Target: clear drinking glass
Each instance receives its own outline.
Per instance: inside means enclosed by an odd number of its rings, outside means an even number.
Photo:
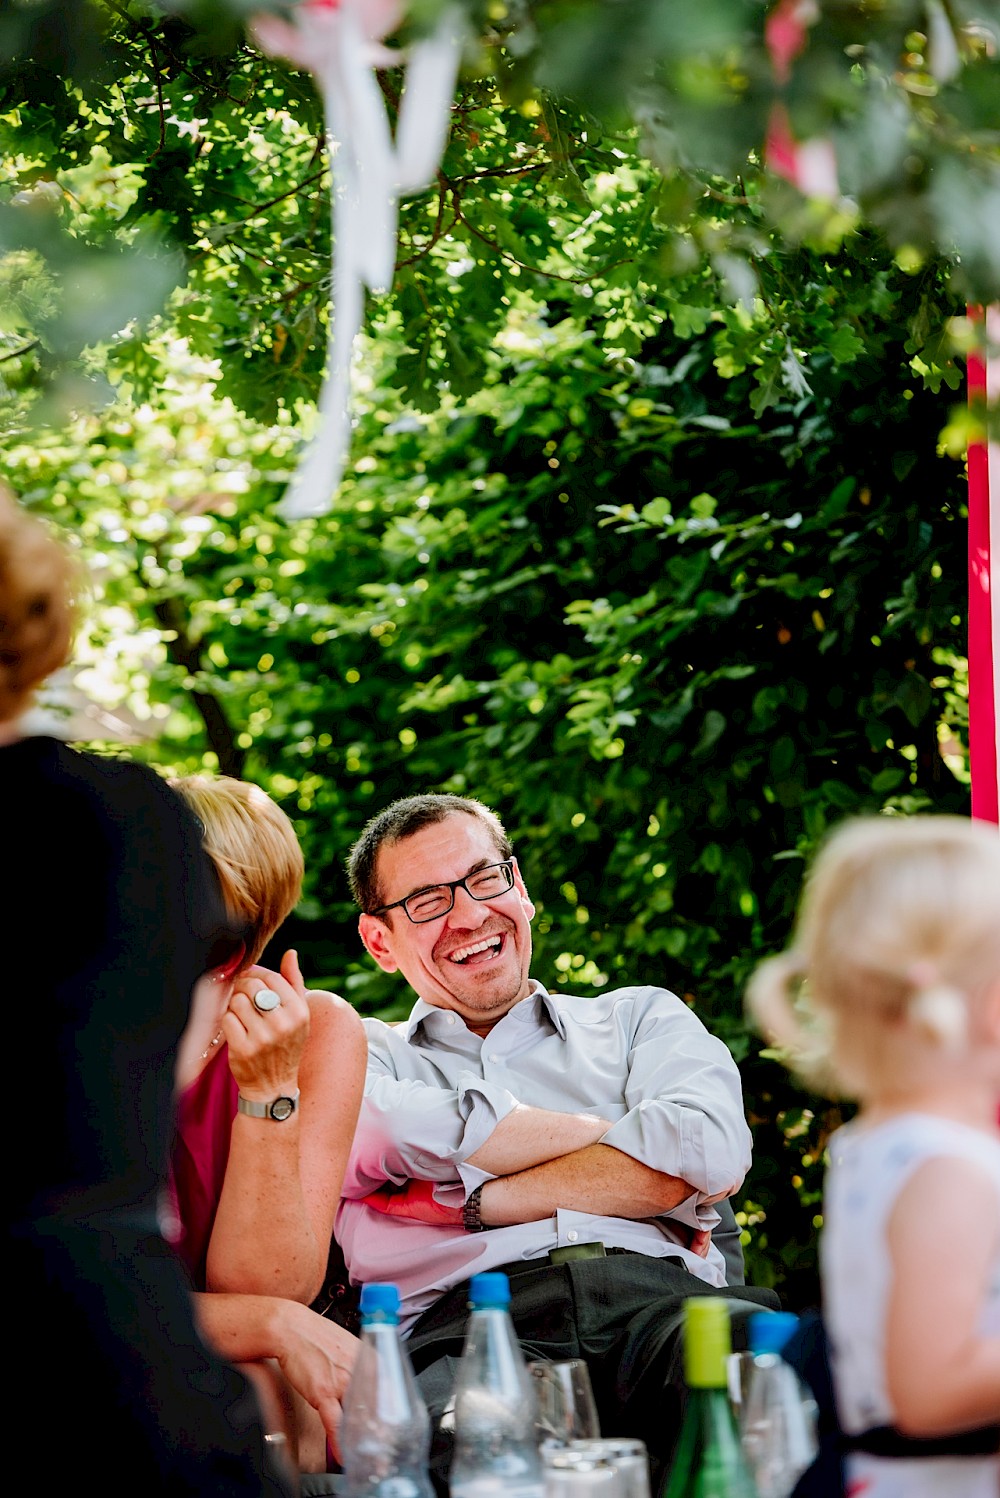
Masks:
[[[650,1473],[647,1449],[642,1441],[634,1438],[614,1437],[573,1441],[569,1455],[576,1453],[602,1459],[610,1464],[619,1476],[622,1498],[650,1498]]]
[[[574,1440],[593,1439],[600,1437],[600,1426],[587,1366],[581,1358],[562,1361],[542,1361],[528,1363],[528,1369],[534,1381],[538,1405],[538,1427],[541,1439],[564,1445]]]

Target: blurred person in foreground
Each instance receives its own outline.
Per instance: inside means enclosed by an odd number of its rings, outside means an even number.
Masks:
[[[1000,843],[996,828],[947,817],[863,819],[841,828],[822,851],[807,884],[793,947],[757,970],[749,991],[749,1006],[768,1035],[791,1050],[797,1069],[817,1085],[861,1099],[860,1115],[832,1136],[820,1264],[837,1418],[846,1438],[846,1492],[873,1498],[996,1498],[1000,1487],[1000,1206]]]
[[[27,736],[18,725],[35,689],[70,653],[78,576],[69,557],[42,526],[0,491],[0,825],[3,829],[4,1042],[10,1068],[6,1192],[10,1230],[6,1332],[14,1375],[11,1427],[23,1436],[50,1424],[59,1439],[50,1459],[84,1464],[108,1492],[239,1495],[288,1492],[267,1454],[256,1397],[245,1379],[206,1350],[196,1332],[184,1277],[158,1226],[158,1205],[170,1141],[175,1055],[196,981],[234,940],[193,816],[163,781],[143,767],[77,753],[52,738]],[[29,1446],[29,1462],[47,1458]]]
[[[268,1388],[272,1376],[260,1361],[273,1358],[281,1375],[275,1389],[297,1465],[304,1471],[328,1470],[327,1438],[336,1457],[340,1404],[352,1367],[358,1341],[340,1326],[308,1309],[323,1283],[343,1177],[357,1119],[365,1073],[366,1045],[361,1019],[340,997],[305,989],[294,951],[285,953],[279,973],[257,965],[265,947],[299,900],[303,876],[302,854],[290,819],[259,787],[233,778],[194,775],[171,782],[198,818],[230,917],[245,930],[244,942],[200,993],[178,1062],[178,1113],[171,1174],[177,1217],[177,1247],[199,1292],[194,1299],[200,1325],[210,1343]]]

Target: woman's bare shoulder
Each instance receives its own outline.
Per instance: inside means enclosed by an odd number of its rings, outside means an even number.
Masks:
[[[336,1033],[342,1040],[352,1035],[357,1037],[360,1042],[364,1042],[364,1030],[361,1018],[350,1004],[340,996],[328,991],[308,989],[306,995],[310,1011],[311,1034]]]

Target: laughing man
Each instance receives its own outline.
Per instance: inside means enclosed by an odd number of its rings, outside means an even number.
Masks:
[[[726,1261],[711,1236],[720,1204],[739,1188],[751,1160],[739,1076],[730,1054],[676,995],[661,987],[637,986],[586,997],[550,993],[530,974],[534,907],[496,814],[477,801],[449,795],[422,795],[395,802],[371,821],[352,851],[349,872],[365,949],[385,972],[401,972],[418,997],[406,1024],[396,1027],[367,1020],[369,1055],[367,1086],[336,1230],[353,1283],[387,1279],[400,1287],[407,1342],[433,1415],[441,1416],[464,1334],[469,1276],[498,1268],[510,1274],[514,1325],[530,1355],[587,1358],[605,1434],[639,1435],[661,1461],[669,1453],[676,1416],[680,1306],[686,1295],[729,1295],[736,1334],[749,1311],[776,1304],[771,1292],[726,1287]],[[434,1447],[438,1475],[447,1468],[446,1436]]]

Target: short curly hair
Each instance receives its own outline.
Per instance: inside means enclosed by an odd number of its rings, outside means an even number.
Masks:
[[[378,855],[383,845],[398,843],[414,835],[427,826],[439,823],[454,814],[470,815],[485,825],[494,841],[500,861],[512,857],[512,845],[500,820],[490,808],[477,800],[446,793],[427,793],[395,801],[368,822],[349,855],[347,870],[352,896],[362,911],[372,913],[384,902],[377,871]]]

